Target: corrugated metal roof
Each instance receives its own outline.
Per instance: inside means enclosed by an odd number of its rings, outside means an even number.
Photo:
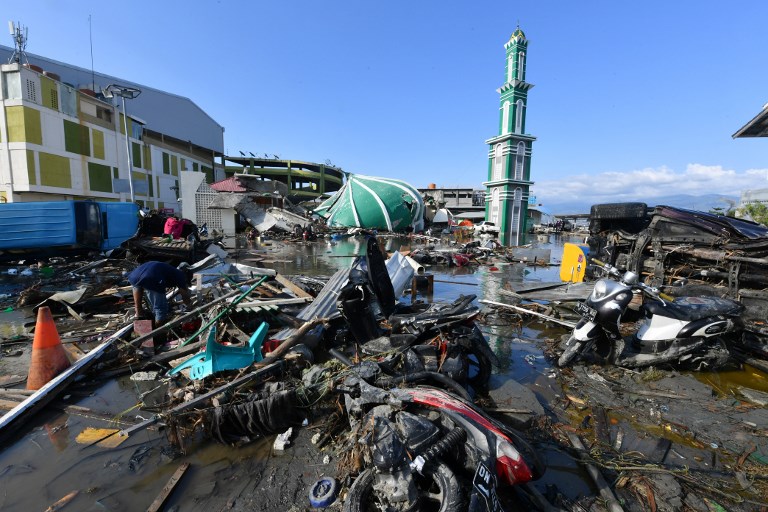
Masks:
[[[421,196],[416,189],[406,182],[394,179],[356,175],[348,175],[346,183],[335,195],[324,202],[315,209],[314,213],[325,218],[328,226],[345,227],[358,227],[368,229],[378,229],[399,232],[405,231],[409,226],[418,231],[423,228],[424,203]]]
[[[761,112],[757,115],[745,125],[732,135],[733,138],[752,137],[764,137],[768,136],[768,103],[763,108]]]
[[[220,181],[209,185],[211,189],[212,189],[218,192],[236,192],[243,193],[248,191],[248,189],[242,185],[238,179],[233,176]]]

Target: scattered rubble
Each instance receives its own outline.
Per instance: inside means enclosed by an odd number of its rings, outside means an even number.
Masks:
[[[124,277],[137,263],[124,259],[62,262],[38,268],[4,300],[13,308],[49,306],[56,316],[63,344],[85,353],[69,375],[37,397],[22,390],[25,372],[22,359],[1,381],[0,405],[11,411],[0,419],[0,435],[12,440],[42,408],[69,407],[69,414],[104,416],[95,406],[76,409],[65,397],[129,374],[137,393],[136,415],[121,414],[109,428],[81,438],[85,446],[131,451],[118,459],[136,473],[162,448],[166,470],[160,480],[168,483],[149,508],[159,511],[177,487],[192,488],[195,502],[236,510],[308,510],[307,490],[322,477],[335,478],[339,485],[337,511],[368,458],[349,423],[349,375],[383,388],[426,381],[467,397],[510,428],[521,430],[538,451],[567,453],[575,467],[584,467],[597,493],[575,497],[567,487],[544,477],[544,505],[567,510],[758,510],[768,505],[768,431],[768,393],[744,387],[737,393],[719,392],[691,375],[658,368],[637,371],[589,365],[554,371],[547,360],[532,355],[526,362],[539,369],[552,399],[545,399],[531,388],[492,370],[497,354],[485,352],[483,331],[493,324],[516,330],[522,338],[531,321],[547,324],[561,334],[575,321],[569,305],[590,293],[588,286],[538,284],[529,288],[507,289],[477,309],[469,295],[440,306],[416,302],[395,312],[395,303],[431,266],[476,266],[492,274],[498,266],[548,267],[550,254],[532,247],[505,249],[479,242],[456,247],[413,235],[410,251],[393,253],[386,268],[387,279],[371,273],[371,262],[382,257],[377,239],[363,237],[367,259],[329,277],[286,276],[267,268],[228,263],[212,254],[195,266],[196,308],[178,314],[172,322],[140,334],[134,331],[130,288]],[[47,497],[52,508],[93,503],[114,507],[125,506],[124,491],[82,488]],[[196,478],[189,461],[210,440],[238,447],[244,458],[237,463],[206,463],[207,484]],[[333,233],[320,231],[316,242],[297,232],[258,233],[284,239],[280,243],[333,243]],[[534,500],[500,490],[501,503],[509,507]],[[0,341],[3,351],[32,342],[28,334]],[[159,337],[166,340],[157,352],[141,349],[147,340]],[[544,350],[550,362],[556,355],[559,337],[553,336]],[[205,373],[193,374],[191,358],[206,365]],[[260,458],[245,455],[256,448],[273,454]],[[19,471],[10,466],[0,469],[0,476]],[[105,441],[122,441],[105,448]]]

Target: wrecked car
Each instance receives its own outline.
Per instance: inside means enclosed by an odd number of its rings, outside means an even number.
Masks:
[[[764,358],[768,356],[767,334],[768,296],[768,228],[757,223],[716,214],[666,206],[649,207],[644,203],[616,203],[592,205],[590,216],[589,255],[620,268],[634,272],[653,285],[674,296],[697,295],[711,295],[725,297],[740,301],[746,308],[742,316],[746,332],[743,342],[746,348]]]

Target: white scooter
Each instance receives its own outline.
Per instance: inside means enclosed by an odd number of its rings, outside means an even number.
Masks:
[[[591,260],[609,275],[597,281],[592,293],[584,303],[579,303],[576,308],[582,317],[566,342],[564,351],[558,360],[558,366],[565,367],[579,355],[596,354],[606,362],[628,368],[667,364],[694,370],[714,369],[726,363],[730,355],[723,337],[739,330],[739,318],[744,308],[740,303],[727,299],[712,297],[672,297],[639,281],[637,274],[628,271],[622,274],[617,268],[595,259]],[[623,316],[637,292],[653,300],[642,303],[641,310],[645,316],[635,334],[623,337],[618,329]]]

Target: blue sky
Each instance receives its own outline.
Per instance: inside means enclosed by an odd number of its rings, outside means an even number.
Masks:
[[[172,0],[119,2],[63,0],[6,1],[5,16],[29,28],[28,52],[90,69],[89,14],[91,18],[95,70],[188,97],[225,127],[225,151],[277,154],[284,158],[333,163],[350,172],[403,179],[420,188],[427,185],[480,187],[487,178],[487,139],[497,134],[499,98],[496,90],[504,80],[504,44],[519,23],[529,39],[527,79],[536,86],[529,93],[527,131],[535,137],[532,165],[535,196],[546,206],[587,196],[598,202],[644,199],[673,194],[738,193],[743,189],[768,187],[768,140],[730,138],[768,102],[764,23],[768,16],[768,2],[757,0],[725,4],[708,0],[627,2],[607,1],[564,2],[407,1],[367,2]],[[13,44],[8,34],[1,44]]]

